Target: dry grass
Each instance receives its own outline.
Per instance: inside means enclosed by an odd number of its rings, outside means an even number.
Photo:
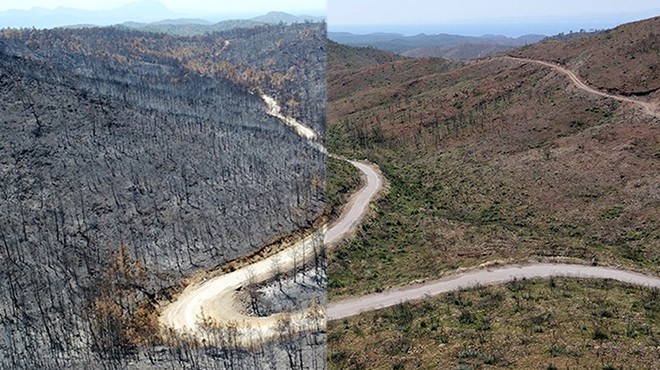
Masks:
[[[646,20],[630,23],[591,37],[577,37],[570,40],[550,40],[538,44],[534,44],[510,53],[513,55],[558,62],[571,68],[590,84],[600,89],[612,91],[622,94],[645,94],[660,89],[660,31],[660,16]]]
[[[534,369],[652,369],[657,363],[660,340],[660,303],[658,291],[628,286],[617,282],[566,278],[555,278],[548,280],[521,280],[500,286],[461,291],[377,311],[330,323],[328,352],[330,369],[493,369],[497,368]]]
[[[331,297],[377,290],[414,280],[435,277],[459,267],[474,266],[490,260],[516,261],[557,256],[657,272],[660,260],[660,213],[658,151],[660,143],[660,129],[654,121],[633,107],[579,91],[562,75],[535,65],[488,59],[443,73],[426,74],[427,67],[420,68],[419,77],[404,83],[392,84],[387,82],[390,65],[366,67],[355,72],[357,86],[352,90],[332,91],[355,85],[330,83],[330,95],[339,97],[329,103],[330,130],[329,139],[331,149],[351,157],[365,157],[379,165],[391,184],[391,191],[376,204],[378,215],[359,230],[356,238],[338,251],[329,265]],[[380,76],[377,83],[364,76],[371,73]],[[392,64],[396,78],[400,61]]]

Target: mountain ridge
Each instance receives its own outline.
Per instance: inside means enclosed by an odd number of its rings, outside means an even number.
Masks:
[[[422,33],[408,36],[396,33],[385,33],[355,34],[347,32],[328,32],[328,38],[336,42],[352,46],[367,47],[367,46],[411,57],[441,57],[458,61],[472,59],[494,54],[528,44],[537,42],[545,38],[545,35],[525,35],[515,38],[499,35],[484,35],[479,37],[448,34],[433,34],[429,35]]]
[[[109,26],[128,22],[153,26],[164,25],[188,25],[192,24],[209,25],[235,20],[249,21],[255,24],[276,24],[282,22],[286,24],[309,21],[314,22],[321,22],[325,16],[295,15],[279,11],[271,11],[265,14],[250,17],[227,14],[211,14],[196,12],[183,13],[171,10],[157,0],[147,0],[127,4],[119,7],[101,10],[92,10],[66,7],[50,8],[36,7],[29,10],[13,9],[0,12],[0,26],[13,28],[32,27],[42,28],[65,27],[81,25]],[[212,32],[216,30],[212,29],[201,33]],[[218,27],[222,30],[229,29],[226,27]],[[204,19],[209,16],[212,20]]]

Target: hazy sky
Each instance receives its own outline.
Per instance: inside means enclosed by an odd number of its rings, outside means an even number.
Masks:
[[[433,32],[433,28],[424,26],[431,25],[445,25],[448,30],[459,29],[450,25],[463,24],[472,25],[476,29],[474,33],[485,32],[510,33],[533,33],[535,28],[538,33],[568,32],[568,29],[549,28],[545,31],[540,23],[564,23],[573,30],[610,27],[627,22],[660,15],[660,1],[656,0],[404,0],[328,0],[327,16],[328,26],[331,31],[393,31],[405,33]],[[499,32],[495,29],[490,31],[488,24],[493,23],[508,24]],[[519,24],[526,23],[529,30],[523,27],[514,28],[513,23]],[[373,25],[403,26],[398,28],[373,27]],[[469,33],[467,26],[462,33]],[[441,27],[434,30],[442,31]]]
[[[233,14],[246,13],[263,14],[272,10],[284,11],[290,13],[299,14],[312,11],[318,14],[324,14],[326,0],[158,0],[173,11],[207,11],[216,14],[220,13]],[[0,10],[15,9],[27,10],[36,7],[50,8],[65,7],[83,9],[112,9],[126,4],[138,2],[141,0],[0,0]]]
[[[351,24],[388,24],[458,22],[466,20],[495,19],[518,17],[573,16],[590,13],[613,14],[631,13],[648,10],[660,10],[660,2],[656,0],[405,0],[328,0],[328,22],[336,25]]]

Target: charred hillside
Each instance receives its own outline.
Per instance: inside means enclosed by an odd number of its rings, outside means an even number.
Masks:
[[[296,113],[302,122],[314,122],[316,130],[323,131],[322,104],[324,72],[322,52],[312,35],[321,31],[317,24],[297,27],[273,26],[272,40],[267,41],[268,30],[233,31],[227,37],[211,35],[190,38],[107,29],[23,31],[4,30],[0,39],[0,190],[0,260],[2,264],[0,291],[0,368],[80,368],[100,362],[107,368],[120,367],[124,358],[156,344],[154,314],[158,299],[167,299],[168,290],[195,271],[211,269],[235,258],[253,253],[274,240],[311,226],[323,213],[324,156],[276,119],[266,114],[264,102],[253,90],[258,87],[284,101],[289,98],[301,102]],[[248,51],[252,41],[256,50],[260,43],[282,43],[282,49],[271,49],[272,66]],[[301,66],[283,78],[283,65],[295,59]],[[267,82],[254,76],[272,76]],[[293,49],[282,39],[299,45]],[[255,32],[262,36],[255,42]]]

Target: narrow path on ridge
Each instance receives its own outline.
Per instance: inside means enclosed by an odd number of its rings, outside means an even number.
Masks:
[[[596,89],[589,86],[578,78],[578,76],[572,71],[557,64],[552,63],[540,60],[522,58],[509,56],[499,57],[500,58],[523,62],[527,62],[539,64],[548,67],[552,68],[566,75],[577,88],[589,93],[621,101],[635,104],[642,108],[645,113],[660,119],[660,109],[657,103],[648,102],[630,97],[611,94]]]

